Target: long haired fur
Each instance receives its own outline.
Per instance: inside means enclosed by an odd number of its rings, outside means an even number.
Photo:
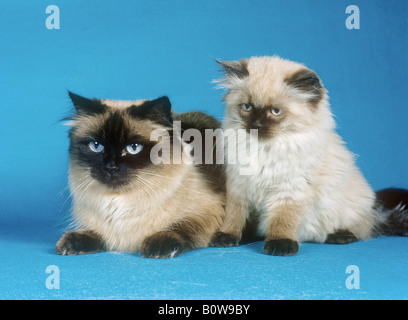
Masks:
[[[219,61],[226,77],[217,81],[220,87],[228,91],[223,99],[226,105],[224,129],[258,130],[258,155],[252,159],[253,174],[247,176],[239,175],[241,164],[226,164],[227,191],[226,218],[219,232],[213,236],[212,246],[228,246],[237,244],[248,221],[256,222],[257,234],[265,239],[265,253],[273,255],[292,255],[297,253],[299,247],[298,242],[347,243],[384,233],[391,220],[408,221],[407,212],[401,207],[387,209],[376,200],[376,195],[356,166],[353,154],[347,149],[342,139],[335,131],[335,123],[328,101],[327,92],[317,74],[303,65],[276,57],[265,56],[235,61]],[[245,144],[252,138],[248,132]]]
[[[159,258],[174,257],[186,251],[207,246],[211,236],[221,224],[224,214],[224,193],[213,191],[211,177],[201,168],[190,162],[182,161],[178,164],[173,161],[173,149],[176,142],[184,151],[186,143],[172,133],[173,116],[182,121],[184,116],[172,114],[169,100],[166,96],[155,100],[124,101],[88,99],[69,93],[77,112],[70,118],[70,150],[69,183],[73,199],[72,211],[76,230],[65,233],[56,245],[56,253],[69,255],[107,251],[140,252],[144,257]],[[160,130],[169,136],[163,135],[161,142],[169,138],[170,150],[163,149],[162,153],[167,152],[171,160],[169,164],[155,162],[154,155],[150,152],[158,143],[150,140],[153,130]],[[219,124],[216,120],[206,114],[201,114],[188,124],[191,129],[202,122]],[[222,180],[215,182],[223,184],[222,175],[218,173],[217,178]],[[189,153],[183,152],[183,157],[192,157]]]

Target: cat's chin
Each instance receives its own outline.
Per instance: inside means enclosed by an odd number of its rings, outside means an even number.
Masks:
[[[108,188],[116,191],[121,191],[125,189],[127,185],[126,183],[112,183],[108,184],[105,184]]]
[[[112,191],[119,192],[121,192],[127,189],[127,186],[130,184],[126,181],[121,180],[107,181],[98,181],[106,188]]]
[[[269,141],[277,135],[272,134],[268,128],[252,128],[244,127],[246,128],[241,128],[246,131],[247,134],[256,139],[259,141]]]
[[[101,185],[106,188],[115,191],[120,191],[124,190],[129,183],[129,179],[125,177],[117,175],[111,175],[103,174],[103,175],[99,173],[91,172],[91,176]]]

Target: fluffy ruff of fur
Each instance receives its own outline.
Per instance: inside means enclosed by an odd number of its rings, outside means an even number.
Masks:
[[[255,57],[238,61],[219,61],[227,77],[217,81],[227,92],[224,98],[226,105],[224,129],[246,129],[259,128],[258,153],[250,156],[251,175],[240,175],[240,169],[248,164],[226,164],[227,189],[226,218],[219,232],[213,237],[212,245],[217,246],[237,245],[246,224],[249,220],[255,223],[257,234],[265,239],[265,253],[275,255],[292,255],[298,252],[298,242],[343,243],[366,239],[381,234],[393,232],[385,227],[389,225],[390,217],[396,217],[407,224],[408,216],[403,207],[387,209],[376,201],[376,195],[355,164],[354,157],[335,130],[335,123],[329,105],[326,91],[316,73],[301,64],[275,57]],[[236,141],[235,143],[249,144],[253,138],[248,132],[245,141]],[[273,109],[276,116],[266,113]]]

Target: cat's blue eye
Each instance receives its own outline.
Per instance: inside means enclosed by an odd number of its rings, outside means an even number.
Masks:
[[[253,107],[251,105],[244,103],[242,104],[242,108],[244,111],[248,111],[247,112],[252,110]]]
[[[96,141],[90,141],[89,144],[88,143],[90,149],[94,152],[102,152],[104,148],[104,146],[103,145]]]
[[[279,108],[272,108],[271,111],[272,114],[276,116],[280,116],[278,115],[282,114],[283,110]]]
[[[137,154],[138,153],[143,149],[143,145],[141,144],[130,144],[128,145],[127,145],[125,149],[126,149],[127,152],[133,155]]]

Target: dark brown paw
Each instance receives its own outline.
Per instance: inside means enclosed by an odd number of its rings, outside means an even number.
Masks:
[[[290,239],[271,239],[273,240],[268,240],[265,242],[264,249],[265,253],[269,255],[278,256],[291,256],[297,254],[298,250],[299,250],[299,246],[298,242]]]
[[[56,245],[56,253],[63,255],[72,255],[87,254],[105,251],[105,247],[102,239],[99,235],[92,231],[69,231],[62,236]]]
[[[358,241],[354,234],[347,230],[340,230],[328,235],[326,240],[325,243],[330,244],[348,244],[352,242]]]
[[[216,232],[213,236],[211,240],[209,245],[213,247],[227,247],[238,246],[240,239],[239,237],[229,234],[222,232]]]
[[[186,245],[181,236],[174,232],[168,231],[162,231],[164,232],[159,232],[148,237],[144,240],[142,245],[141,252],[142,256],[148,258],[172,258],[177,256],[187,250]]]

